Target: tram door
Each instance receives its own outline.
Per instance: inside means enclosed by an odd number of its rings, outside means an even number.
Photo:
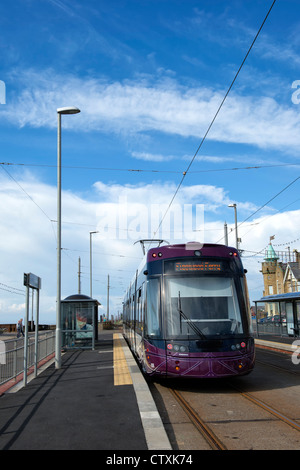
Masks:
[[[143,327],[144,304],[144,283],[143,286],[136,292],[135,323],[135,349],[137,354],[141,359],[143,351],[142,347]]]
[[[291,302],[286,302],[286,310],[287,334],[290,335],[294,335],[294,322],[293,307],[293,303]]]

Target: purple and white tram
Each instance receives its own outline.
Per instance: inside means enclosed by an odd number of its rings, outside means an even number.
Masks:
[[[253,369],[255,360],[254,341],[251,331],[251,325],[246,277],[238,251],[234,248],[215,244],[201,244],[192,242],[187,244],[160,246],[149,250],[143,264],[136,274],[126,294],[123,306],[123,333],[131,348],[140,363],[145,374],[172,377],[206,378],[236,376],[247,374]]]

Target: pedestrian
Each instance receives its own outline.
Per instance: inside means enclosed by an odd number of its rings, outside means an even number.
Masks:
[[[21,333],[24,338],[23,326],[22,321],[23,323],[23,319],[21,319],[18,321],[17,328],[17,337],[18,339],[21,335]]]

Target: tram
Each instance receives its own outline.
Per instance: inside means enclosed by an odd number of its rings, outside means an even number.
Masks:
[[[238,251],[234,248],[223,245],[191,242],[186,244],[159,246],[148,251],[143,262],[137,271],[127,291],[123,304],[123,334],[140,364],[144,373],[150,376],[204,378],[237,376],[247,374],[253,370],[255,359],[254,339],[251,330],[250,310],[245,272]]]

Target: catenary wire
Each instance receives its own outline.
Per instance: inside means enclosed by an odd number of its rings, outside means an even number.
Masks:
[[[182,185],[184,180],[192,165],[206,138],[209,133],[231,90],[236,80],[248,57],[268,17],[276,2],[276,0],[274,0],[265,17],[249,48],[242,62],[220,104],[201,141],[196,151],[187,168],[183,173],[183,175],[169,204],[156,230],[153,235],[153,239],[161,226],[165,217],[168,212]]]
[[[79,166],[69,166],[64,165],[61,167],[67,169],[90,170],[94,171],[97,170],[102,171],[106,171],[146,173],[169,173],[182,174],[182,170],[161,170],[157,169],[119,168],[101,167]],[[258,164],[250,166],[240,167],[218,168],[212,168],[189,171],[190,174],[213,172],[237,171],[244,170],[252,170],[270,168],[284,167],[293,166],[300,166],[300,163],[292,162],[281,164],[258,165]],[[57,165],[42,164],[24,163],[4,162],[0,162],[0,165],[5,166],[21,166],[36,167],[57,168]]]
[[[287,185],[270,199],[251,214],[243,221],[237,225],[237,229],[238,228],[247,221],[260,211],[268,204],[271,202],[281,194],[285,191],[297,181],[300,179],[300,176],[299,176],[296,178],[291,182]],[[216,243],[219,243],[224,237],[224,236],[220,238]]]

